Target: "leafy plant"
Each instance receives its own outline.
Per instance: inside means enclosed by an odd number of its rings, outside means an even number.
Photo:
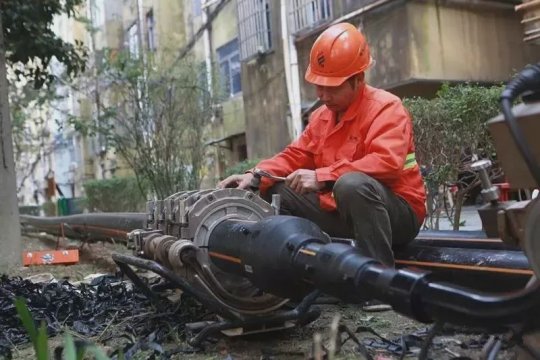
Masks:
[[[37,328],[25,302],[23,298],[17,298],[15,301],[15,306],[18,314],[22,322],[25,329],[26,330],[33,345],[37,360],[47,360],[49,356],[47,329],[46,325],[43,321],[37,330]]]
[[[431,221],[430,227],[438,228],[438,221],[444,197],[440,192],[448,185],[457,185],[457,191],[455,195],[455,210],[452,215],[451,221],[455,230],[459,230],[461,208],[468,193],[479,184],[478,176],[469,169],[470,164],[478,158],[486,158],[496,161],[492,140],[487,129],[487,120],[499,113],[499,98],[502,91],[502,86],[485,87],[469,84],[464,84],[453,86],[445,84],[434,99],[415,98],[405,99],[404,103],[413,117],[416,147],[416,156],[419,162],[423,167],[428,192],[433,198],[428,198],[428,215]],[[492,176],[500,175],[500,171],[495,167],[492,172]],[[430,205],[432,199],[435,203]]]
[[[147,186],[144,182],[140,184],[135,177],[115,177],[115,178],[99,180],[93,180],[83,183],[86,195],[86,204],[90,212],[135,212],[143,210],[146,200],[146,190]]]
[[[94,345],[81,346],[77,347],[73,338],[69,333],[66,333],[64,342],[63,353],[65,360],[83,360],[85,355],[86,351],[93,355],[96,360],[110,360],[102,350],[98,347]],[[118,358],[120,360],[124,359],[123,353],[120,351]]]
[[[232,166],[228,167],[224,172],[223,176],[224,178],[234,174],[242,174],[256,166],[260,161],[260,159],[247,159],[245,160],[237,163]]]
[[[82,42],[78,41],[72,44],[61,39],[54,31],[52,26],[56,15],[64,14],[71,18],[76,16],[78,7],[83,4],[84,0],[44,0],[38,1],[16,0],[0,1],[0,13],[6,49],[5,49],[7,61],[10,66],[19,65],[15,67],[15,74],[19,77],[23,77],[34,83],[34,87],[38,89],[51,82],[55,79],[50,70],[50,65],[52,58],[56,58],[58,62],[64,65],[67,75],[72,76],[84,71],[86,65],[87,51]]]
[[[202,170],[205,164],[205,130],[215,113],[213,106],[217,100],[214,92],[209,90],[206,83],[206,68],[187,59],[175,62],[167,68],[152,66],[152,62],[145,63],[140,59],[124,52],[105,53],[103,65],[97,69],[96,82],[102,84],[99,89],[100,95],[96,103],[96,121],[72,118],[70,123],[79,133],[97,136],[103,151],[115,151],[127,164],[139,180],[146,180],[150,191],[158,198],[163,198],[178,191],[199,188]]]
[[[53,103],[62,97],[56,96],[56,90],[52,83],[37,90],[27,86],[26,79],[18,80],[12,68],[8,72],[9,90],[8,94],[12,127],[13,150],[17,176],[17,192],[21,193],[23,187],[34,178],[36,169],[41,161],[54,151],[57,145],[51,135],[50,128],[52,121],[49,109]]]

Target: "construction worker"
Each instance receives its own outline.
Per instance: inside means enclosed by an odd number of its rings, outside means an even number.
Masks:
[[[248,188],[256,172],[261,170],[272,175],[286,177],[282,183],[264,177],[261,183],[261,191],[267,200],[274,194],[281,194],[281,213],[306,218],[318,224],[322,230],[332,236],[354,238],[356,244],[366,255],[374,258],[389,266],[394,266],[392,245],[408,243],[416,236],[425,216],[425,190],[419,167],[415,159],[411,118],[399,98],[385,91],[368,86],[364,81],[364,73],[373,63],[368,45],[362,33],[353,24],[341,23],[329,27],[317,38],[310,52],[310,62],[305,75],[306,81],[315,85],[319,99],[324,105],[315,110],[308,125],[299,138],[274,157],[260,162],[257,167],[244,174],[232,175],[218,184],[219,188],[229,187]]]

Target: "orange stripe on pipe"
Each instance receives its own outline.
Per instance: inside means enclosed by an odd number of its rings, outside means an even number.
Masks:
[[[396,264],[407,265],[413,265],[426,267],[447,268],[463,270],[483,271],[503,273],[512,274],[529,275],[533,275],[533,270],[519,269],[504,268],[492,267],[485,267],[470,265],[449,264],[445,263],[423,262],[419,261],[403,260],[396,260]]]
[[[66,224],[72,229],[93,230],[102,231],[103,233],[107,232],[107,234],[112,234],[120,236],[121,235],[125,237],[126,237],[129,232],[129,231],[111,228],[92,225],[73,224],[61,223],[60,226],[64,224]],[[58,228],[59,224],[42,224],[38,226],[41,227]]]
[[[242,263],[241,259],[227,255],[215,252],[213,252],[209,251],[208,254],[209,256],[221,259],[227,261],[240,264]]]
[[[300,249],[299,252],[310,256],[316,256],[316,252],[308,250],[302,249]]]
[[[106,232],[110,234],[120,235],[127,236],[128,232],[129,231],[115,229],[111,228],[97,226],[89,225],[69,225],[72,229],[81,228],[87,230],[96,230]]]
[[[472,239],[445,237],[440,237],[434,238],[427,236],[417,236],[416,239],[423,240],[438,241],[443,240],[441,241],[446,241],[467,242],[476,242],[497,243],[503,243],[503,241],[499,239],[493,238],[472,238]]]

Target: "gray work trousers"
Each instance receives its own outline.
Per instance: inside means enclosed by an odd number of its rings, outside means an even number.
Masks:
[[[361,172],[351,172],[340,177],[332,189],[337,206],[337,211],[331,212],[320,209],[318,195],[312,192],[303,195],[296,193],[284,183],[276,183],[265,195],[266,200],[271,199],[272,194],[281,194],[281,215],[293,215],[311,220],[330,236],[337,237],[353,238],[357,246],[365,255],[376,259],[389,266],[394,266],[394,260],[392,245],[398,245],[407,243],[414,239],[420,228],[415,214],[409,204],[375,179]]]

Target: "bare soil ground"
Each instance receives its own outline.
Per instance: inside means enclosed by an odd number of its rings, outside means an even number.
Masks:
[[[336,316],[340,317],[340,323],[354,331],[360,326],[368,327],[389,339],[398,339],[403,335],[425,332],[429,326],[406,318],[392,311],[376,312],[364,312],[358,306],[334,304],[335,305],[318,305],[322,311],[321,317],[305,327],[241,337],[222,337],[207,346],[203,351],[192,354],[175,354],[172,359],[267,359],[307,359],[313,355],[314,337],[318,333],[322,338],[322,344],[328,347],[330,336],[330,325]],[[115,267],[109,255],[115,251],[124,252],[128,251],[120,244],[98,243],[82,247],[80,264],[68,266],[40,266],[12,269],[8,275],[26,277],[38,274],[49,273],[57,279],[66,278],[72,282],[81,280],[89,274],[115,272]],[[483,345],[489,335],[476,333],[464,333],[459,331],[445,329],[443,333],[435,338],[430,358],[435,359],[480,359]],[[55,248],[55,239],[49,236],[35,237],[24,236],[25,248],[34,250]],[[363,359],[353,341],[349,339],[334,359]],[[30,359],[34,357],[31,344],[16,347],[14,353],[15,359]],[[371,352],[377,360],[398,359],[399,355],[371,348]],[[497,359],[513,359],[517,357],[515,347],[500,352]],[[97,339],[87,339],[96,342],[106,350],[111,350],[121,343],[112,341],[104,343]],[[184,345],[180,335],[163,345],[166,349]],[[356,334],[360,340],[367,338],[375,338],[372,334],[366,333]],[[50,340],[53,346],[62,343],[62,337],[58,336]],[[61,242],[63,247],[79,246],[80,243]],[[141,352],[136,358],[145,359],[150,357],[149,353]],[[417,358],[419,348],[415,354],[409,354],[406,358]],[[115,331],[113,323],[108,331]],[[76,338],[80,335],[72,332]]]

